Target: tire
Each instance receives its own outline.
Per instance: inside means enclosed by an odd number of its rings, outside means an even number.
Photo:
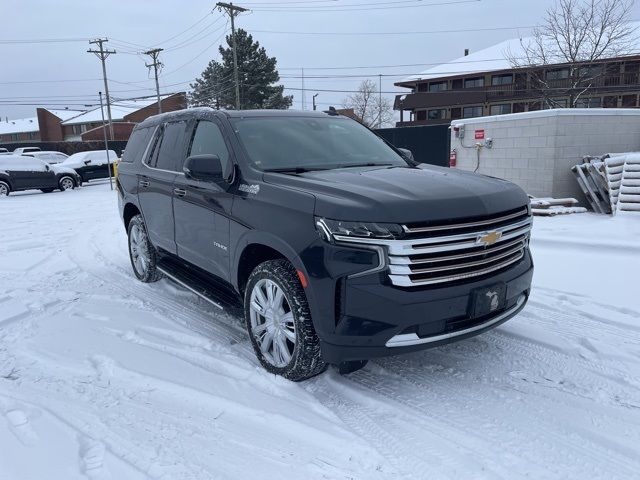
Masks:
[[[61,191],[65,191],[70,189],[74,189],[76,186],[76,184],[73,178],[69,176],[62,176],[59,180],[59,188]]]
[[[162,277],[161,273],[157,270],[157,253],[154,247],[150,243],[145,225],[142,217],[139,213],[131,219],[128,226],[128,245],[130,260],[135,276],[141,281],[145,283],[157,282]]]
[[[8,196],[11,191],[10,185],[6,182],[2,181],[0,181],[0,197],[4,196]]]
[[[41,192],[46,193],[50,193],[54,191],[54,189],[50,188],[46,188],[48,189],[41,189]]]
[[[246,327],[257,358],[267,371],[284,377],[293,381],[301,381],[321,373],[327,368],[321,356],[320,343],[312,322],[311,316],[305,293],[294,268],[288,261],[281,259],[264,262],[255,268],[248,279],[244,297],[244,310]]]

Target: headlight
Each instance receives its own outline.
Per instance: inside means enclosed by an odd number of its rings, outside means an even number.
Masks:
[[[316,227],[321,237],[330,242],[334,242],[334,236],[341,236],[357,238],[369,238],[390,239],[397,238],[402,235],[403,231],[400,225],[388,223],[362,222],[342,221],[316,217]]]

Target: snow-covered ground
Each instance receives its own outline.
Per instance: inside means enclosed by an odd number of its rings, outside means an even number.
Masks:
[[[165,280],[149,285],[138,283],[131,273],[124,232],[117,214],[115,195],[104,182],[68,192],[16,194],[0,200],[0,480],[142,479],[390,479],[640,479],[640,215],[612,219],[590,214],[535,219],[533,246],[536,266],[535,288],[527,308],[516,318],[493,331],[462,342],[427,351],[372,362],[363,370],[342,378],[334,370],[299,385],[268,374],[259,367],[239,319],[221,316],[208,304]]]

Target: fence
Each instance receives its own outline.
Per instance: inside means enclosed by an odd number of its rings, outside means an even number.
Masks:
[[[449,125],[427,125],[425,126],[401,127],[374,130],[377,134],[398,148],[403,148],[411,150],[417,162],[430,164],[440,166],[449,166],[450,138]]]

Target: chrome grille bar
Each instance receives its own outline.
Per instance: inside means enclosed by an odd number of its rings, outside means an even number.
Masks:
[[[409,227],[404,224],[403,229],[406,233],[422,233],[447,230],[452,230],[465,228],[478,227],[488,225],[495,225],[516,218],[524,216],[528,214],[528,210],[525,206],[525,208],[514,213],[491,219],[448,225],[429,226],[421,227]]]

